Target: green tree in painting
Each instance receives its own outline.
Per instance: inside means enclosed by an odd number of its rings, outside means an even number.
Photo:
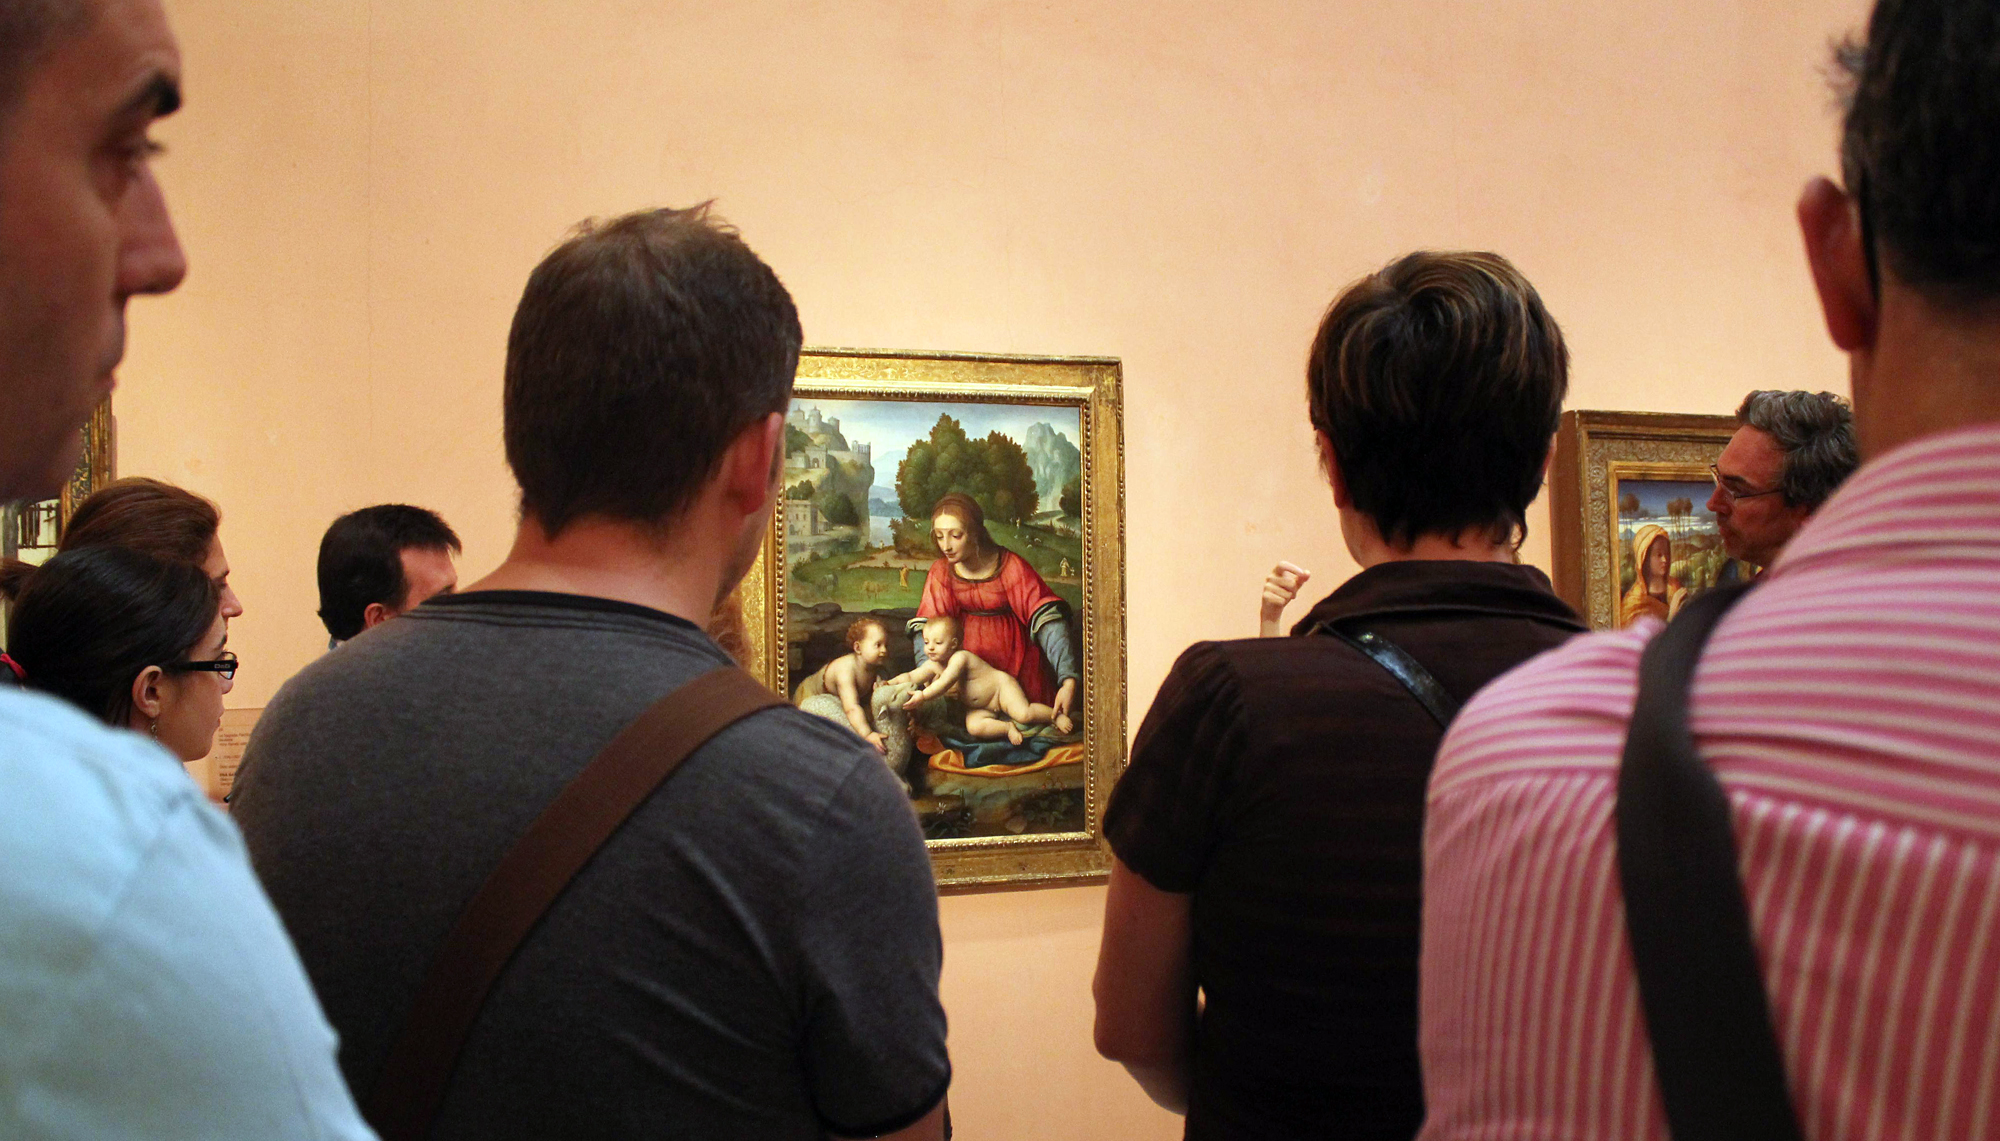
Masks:
[[[828,490],[820,495],[815,502],[820,513],[827,523],[838,526],[845,526],[857,525],[860,520],[852,500],[847,496],[836,491]]]
[[[952,490],[966,488],[976,464],[972,443],[957,420],[946,414],[940,416],[927,439],[914,442],[898,467],[896,487],[899,501],[906,518],[923,519],[937,499]]]
[[[1039,505],[1032,472],[1021,445],[995,430],[982,440],[970,439],[957,419],[942,413],[927,439],[913,442],[899,466],[896,483],[898,500],[907,518],[922,519],[941,496],[955,491],[970,495],[991,518],[1012,523],[1031,518]]]
[[[1063,485],[1059,498],[1059,507],[1063,515],[1076,518],[1081,517],[1081,485],[1080,476],[1070,480]]]
[[[975,497],[989,516],[1008,522],[1018,523],[1034,517],[1039,505],[1032,469],[1021,446],[1010,437],[994,430],[983,442],[990,489],[986,498]]]

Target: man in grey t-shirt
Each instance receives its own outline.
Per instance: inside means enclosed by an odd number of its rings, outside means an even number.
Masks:
[[[237,785],[237,815],[252,856],[342,1039],[342,1068],[365,1103],[441,939],[504,852],[569,780],[654,700],[730,660],[696,625],[751,564],[769,514],[800,335],[793,304],[776,278],[734,234],[697,211],[649,211],[582,228],[532,273],[510,334],[505,399],[507,456],[522,490],[522,521],[509,559],[486,579],[358,636],[287,683],[260,720]],[[558,899],[500,978],[469,1038],[437,1121],[436,1138],[939,1136],[949,1067],[937,988],[941,959],[935,894],[920,833],[900,788],[874,751],[836,727],[782,707],[753,715],[714,737],[643,803]]]

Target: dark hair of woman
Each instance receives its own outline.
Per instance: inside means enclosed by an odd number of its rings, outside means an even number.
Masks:
[[[221,607],[216,586],[199,567],[186,562],[164,561],[124,547],[88,547],[59,553],[39,568],[12,560],[0,565],[0,595],[11,599],[7,636],[7,653],[24,671],[24,686],[63,698],[113,726],[124,726],[131,712],[133,682],[148,666],[165,666],[182,659],[210,630]]]
[[[1472,528],[1484,528],[1496,543],[1518,542],[1526,533],[1526,510],[1538,493],[1567,385],[1568,354],[1559,328],[1528,281],[1508,260],[1491,252],[1422,252],[1406,255],[1341,292],[1324,317],[1308,359],[1308,407],[1312,426],[1325,435],[1357,510],[1371,519],[1390,543],[1411,543],[1425,535],[1456,536]]]
[[[159,559],[201,564],[207,559],[219,529],[220,511],[213,502],[185,489],[151,478],[129,477],[104,486],[83,500],[65,523],[59,549],[65,551],[91,546],[117,546],[140,551]]]

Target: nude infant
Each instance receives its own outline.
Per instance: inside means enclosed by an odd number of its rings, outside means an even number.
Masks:
[[[872,697],[879,683],[877,671],[888,659],[887,628],[879,618],[863,617],[850,625],[845,635],[850,652],[837,658],[806,678],[794,691],[794,703],[804,711],[849,728],[886,754],[887,744],[871,718]]]
[[[957,620],[944,615],[928,619],[922,631],[927,660],[912,671],[892,679],[890,684],[909,682],[922,685],[903,702],[904,710],[914,710],[922,703],[946,694],[955,687],[967,709],[965,723],[969,736],[984,739],[1006,739],[1016,746],[1025,742],[1019,726],[1051,724],[1064,735],[1073,731],[1074,721],[1066,715],[1058,716],[1052,706],[1030,702],[1017,679],[962,648]]]

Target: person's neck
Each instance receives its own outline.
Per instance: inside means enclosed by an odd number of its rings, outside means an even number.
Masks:
[[[1392,543],[1386,540],[1372,521],[1350,507],[1341,508],[1342,532],[1350,553],[1363,570],[1387,563],[1409,561],[1457,561],[1515,563],[1519,560],[1513,543],[1495,541],[1491,527],[1471,527],[1455,535],[1423,534],[1405,543]]]
[[[2000,316],[1967,317],[1941,310],[1905,287],[1887,286],[1898,294],[1884,303],[1873,348],[1853,356],[1851,377],[1856,414],[1857,445],[1865,461],[1916,439],[1976,425],[2000,423]]]
[[[463,591],[539,591],[579,595],[632,603],[668,613],[704,627],[720,592],[723,558],[707,556],[675,535],[662,535],[634,523],[593,517],[572,522],[554,537],[548,536],[537,519],[523,518],[508,557],[492,572]]]

